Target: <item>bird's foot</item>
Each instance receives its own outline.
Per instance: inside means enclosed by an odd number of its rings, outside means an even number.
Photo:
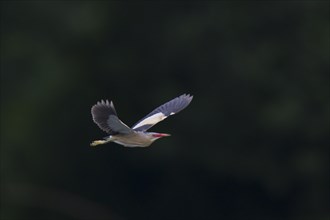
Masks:
[[[89,145],[93,147],[101,144],[104,144],[108,141],[102,140],[96,140],[94,141]]]

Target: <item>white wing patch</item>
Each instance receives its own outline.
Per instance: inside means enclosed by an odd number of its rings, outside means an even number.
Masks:
[[[145,119],[133,127],[133,129],[135,129],[142,126],[149,124],[153,124],[152,125],[157,123],[165,119],[166,118],[167,118],[163,113],[159,112],[159,113],[153,115]]]

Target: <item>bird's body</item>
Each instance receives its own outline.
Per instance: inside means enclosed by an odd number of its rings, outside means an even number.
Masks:
[[[163,120],[169,116],[179,112],[189,105],[193,97],[189,95],[184,94],[160,106],[154,110],[138,122],[131,128],[124,124],[118,117],[116,111],[112,102],[102,100],[92,107],[91,111],[94,121],[102,130],[106,131],[110,135],[103,140],[97,140],[91,143],[91,146],[95,146],[100,144],[104,144],[110,142],[114,142],[122,145],[128,147],[145,147],[149,146],[156,140],[162,137],[171,136],[168,134],[152,132],[147,132],[147,130],[157,123]]]
[[[146,147],[150,146],[153,142],[154,141],[152,137],[150,139],[150,135],[146,135],[146,133],[140,132],[133,132],[129,134],[125,134],[111,135],[104,140],[101,140],[93,142],[92,146],[95,146],[95,142],[97,146],[97,144],[104,144],[110,142],[114,142],[118,144],[122,145],[126,147]],[[170,136],[167,134],[163,134],[163,136]]]

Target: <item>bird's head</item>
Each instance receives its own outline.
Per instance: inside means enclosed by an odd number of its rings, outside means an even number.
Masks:
[[[149,132],[148,135],[151,140],[154,141],[160,138],[170,136],[170,134],[163,133]]]

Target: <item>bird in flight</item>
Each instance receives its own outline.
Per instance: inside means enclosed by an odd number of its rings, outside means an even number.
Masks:
[[[98,126],[101,129],[110,135],[101,140],[95,140],[89,145],[94,146],[110,142],[114,142],[122,145],[126,147],[145,147],[149,146],[156,140],[163,137],[170,136],[170,134],[151,132],[146,131],[159,122],[165,119],[171,115],[173,115],[179,112],[188,106],[194,97],[188,94],[183,94],[160,106],[155,109],[143,118],[130,128],[119,119],[116,112],[113,102],[105,101],[102,100],[96,104],[91,108],[91,112],[93,120]]]

